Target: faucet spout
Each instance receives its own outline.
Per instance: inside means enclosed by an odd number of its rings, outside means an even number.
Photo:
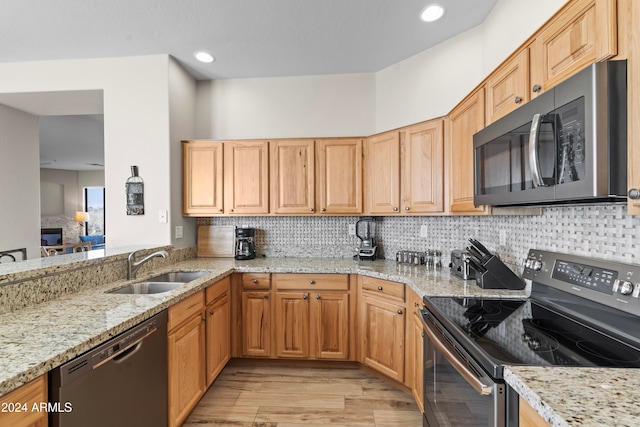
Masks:
[[[138,251],[131,252],[128,257],[128,271],[127,278],[130,280],[135,279],[137,270],[144,264],[153,258],[158,257],[167,258],[168,254],[167,251],[162,250],[150,254],[139,261],[135,261],[135,258]]]

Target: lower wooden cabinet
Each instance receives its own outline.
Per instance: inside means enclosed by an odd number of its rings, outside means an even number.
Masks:
[[[169,426],[172,427],[181,425],[195,406],[206,390],[205,375],[205,323],[203,318],[204,302],[204,290],[169,308],[168,353],[168,388]]]
[[[0,427],[48,427],[48,415],[47,411],[34,411],[33,406],[48,401],[47,375],[45,374],[1,397],[0,400],[3,409],[6,405],[19,405],[19,408],[8,406],[9,412],[0,412]]]
[[[269,290],[262,290],[258,291],[243,291],[242,294],[242,355],[246,357],[271,357],[271,302]]]
[[[519,427],[549,427],[549,425],[528,403],[520,397],[519,400]]]
[[[229,360],[231,352],[230,327],[231,316],[230,291],[230,279],[227,277],[206,289],[206,368],[207,386],[210,386]]]
[[[407,333],[411,341],[410,350],[407,355],[411,362],[411,379],[404,382],[411,387],[413,396],[421,412],[424,412],[424,351],[423,346],[424,328],[420,316],[417,312],[417,308],[413,306],[413,313],[409,314],[407,329]]]
[[[405,335],[406,321],[404,297],[404,284],[366,277],[360,277],[359,307],[360,353],[361,362],[391,378],[400,382],[404,382],[405,356]]]
[[[276,292],[275,321],[276,351],[276,357],[283,358],[309,358],[309,292],[303,291],[280,292]]]

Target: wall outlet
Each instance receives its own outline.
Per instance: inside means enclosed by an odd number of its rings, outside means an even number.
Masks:
[[[504,246],[506,245],[507,241],[507,235],[506,230],[502,229],[500,230],[499,231],[499,245]]]
[[[168,221],[168,211],[166,210],[161,209],[158,213],[158,222],[161,223],[167,223]]]
[[[420,237],[423,238],[427,238],[428,236],[428,229],[427,225],[421,225],[420,230]]]
[[[183,226],[176,226],[175,229],[175,237],[176,239],[180,239],[183,238]]]
[[[349,224],[348,227],[348,234],[352,236],[356,234],[356,225],[354,224]]]

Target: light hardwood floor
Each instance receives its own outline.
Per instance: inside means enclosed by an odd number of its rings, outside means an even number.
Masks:
[[[421,414],[412,397],[364,371],[356,368],[337,369],[257,366],[227,366],[204,396],[183,426],[286,427],[349,426],[422,427]]]

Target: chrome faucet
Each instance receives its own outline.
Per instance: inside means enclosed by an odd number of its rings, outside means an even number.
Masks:
[[[135,257],[138,251],[132,252],[128,257],[128,271],[127,278],[130,280],[135,278],[137,270],[145,263],[154,257],[158,257],[167,258],[168,254],[167,251],[162,250],[152,253],[139,261],[135,262]]]

